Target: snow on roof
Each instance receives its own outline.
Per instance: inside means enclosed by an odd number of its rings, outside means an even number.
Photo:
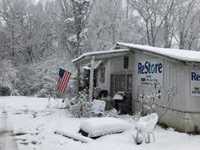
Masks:
[[[97,69],[100,65],[102,62],[103,61],[97,61],[95,62],[94,63],[94,69]],[[82,69],[89,70],[91,69],[91,66],[86,65],[82,67],[84,68]]]
[[[129,52],[129,50],[127,49],[116,49],[118,50],[113,50],[99,51],[89,52],[85,53],[74,59],[71,61],[74,63],[80,60],[85,58],[86,57],[91,56],[102,55],[119,53]]]
[[[199,51],[189,50],[177,49],[165,48],[161,48],[155,47],[144,45],[140,45],[128,43],[118,42],[117,45],[122,46],[129,48],[131,48],[144,51],[146,52],[150,52],[156,54],[165,56],[175,59],[183,61],[194,62],[200,62],[200,53]]]
[[[104,55],[118,53],[128,52],[132,49],[130,48],[134,49],[139,50],[156,54],[164,56],[175,59],[188,62],[200,62],[200,51],[188,50],[181,49],[163,48],[149,46],[145,45],[131,44],[132,43],[117,42],[117,45],[122,47],[119,48],[124,48],[125,46],[125,49],[119,49],[103,51],[88,52],[83,54],[77,58],[73,59],[72,62],[74,63],[85,58],[89,56],[89,57],[99,55]]]

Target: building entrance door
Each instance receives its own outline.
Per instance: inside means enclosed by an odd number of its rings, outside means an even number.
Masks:
[[[118,91],[123,92],[124,92],[124,99],[121,103],[120,105],[122,113],[129,113],[133,111],[131,111],[132,107],[132,74],[111,74],[111,85],[110,90],[112,98],[116,93],[120,92]]]

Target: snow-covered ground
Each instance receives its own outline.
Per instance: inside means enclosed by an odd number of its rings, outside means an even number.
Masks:
[[[134,141],[135,130],[132,129],[120,134],[107,135],[87,143],[83,143],[69,139],[60,135],[54,134],[56,130],[67,132],[74,133],[78,132],[81,121],[86,120],[83,118],[73,118],[66,110],[62,109],[57,109],[62,105],[59,100],[53,100],[53,98],[49,104],[48,99],[43,98],[25,97],[0,97],[0,112],[5,111],[7,112],[8,119],[7,120],[7,130],[13,130],[13,134],[16,140],[17,144],[19,150],[61,150],[109,150],[113,149],[118,150],[178,150],[176,149],[186,150],[190,149],[195,150],[199,150],[200,146],[200,136],[189,135],[184,133],[178,133],[171,129],[166,130],[159,127],[156,127],[155,131],[156,141],[152,143],[148,144],[136,145]],[[132,121],[125,117],[124,117],[128,122]],[[134,122],[132,122],[133,126],[134,128]]]

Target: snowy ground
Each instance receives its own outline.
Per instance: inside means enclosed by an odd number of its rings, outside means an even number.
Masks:
[[[55,101],[52,100],[50,106],[47,99],[40,98],[26,97],[0,97],[0,107],[1,111],[6,111],[8,116],[6,126],[7,124],[7,130],[13,130],[13,135],[17,135],[19,136],[14,136],[19,150],[85,150],[126,150],[178,150],[176,149],[186,150],[190,149],[195,150],[199,150],[200,144],[200,136],[195,136],[176,132],[171,129],[167,130],[161,129],[160,127],[156,127],[155,134],[156,138],[156,142],[148,144],[136,145],[132,136],[136,133],[133,129],[120,134],[108,135],[92,141],[86,144],[75,141],[62,136],[54,134],[56,130],[76,133],[78,131],[80,123],[83,119],[72,118],[70,114],[65,110],[56,108],[61,106],[59,100]],[[19,135],[17,134],[24,134],[25,135]]]

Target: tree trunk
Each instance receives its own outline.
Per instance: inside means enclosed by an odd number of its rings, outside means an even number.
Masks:
[[[76,65],[77,73],[77,96],[78,94],[79,93],[81,84],[80,79],[80,65],[78,64]]]
[[[184,49],[185,45],[184,41],[184,37],[183,32],[180,32],[180,36],[179,49]]]
[[[14,57],[15,55],[14,41],[14,25],[11,25],[11,56]]]
[[[170,39],[169,35],[170,37],[169,29],[169,25],[167,16],[165,17],[164,28],[164,48],[170,48],[171,46]]]

